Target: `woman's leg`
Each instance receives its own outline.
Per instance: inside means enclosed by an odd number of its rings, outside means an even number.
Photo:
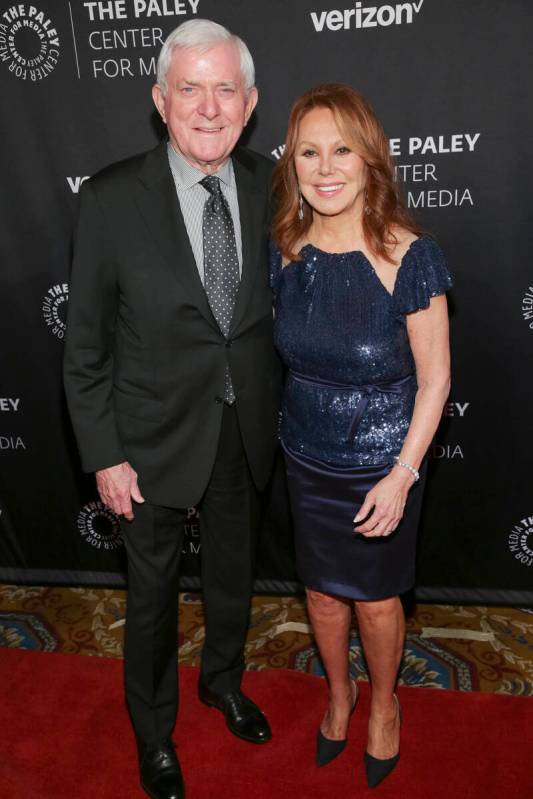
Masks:
[[[321,726],[322,733],[329,739],[340,740],[346,737],[349,718],[356,696],[349,678],[349,633],[352,613],[349,601],[306,588],[308,611],[317,643],[328,680],[329,688],[329,706]]]
[[[355,603],[360,634],[369,671],[372,688],[372,693],[368,733],[367,752],[375,758],[386,759],[397,754],[399,749],[400,725],[396,704],[393,695],[404,647],[405,633],[405,620],[402,606],[398,596],[383,600]]]

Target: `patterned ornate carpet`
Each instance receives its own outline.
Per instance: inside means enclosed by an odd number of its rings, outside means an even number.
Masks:
[[[400,678],[401,684],[533,696],[533,610],[489,607],[423,605],[415,606],[408,620],[406,650]],[[124,591],[92,588],[35,587],[0,585],[0,646],[121,658],[126,595]],[[312,637],[302,597],[257,596],[253,600],[250,629],[246,650],[248,670],[283,667],[318,674],[323,674]],[[180,599],[179,634],[179,662],[197,666],[204,635],[201,597],[196,594],[181,594]],[[367,678],[356,628],[352,632],[350,655],[353,675],[361,679]]]

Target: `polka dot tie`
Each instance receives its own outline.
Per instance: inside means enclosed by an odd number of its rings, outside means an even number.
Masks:
[[[204,286],[212,312],[224,336],[228,336],[240,279],[238,258],[233,221],[226,201],[221,190],[219,177],[207,176],[199,182],[210,194],[204,205],[203,218]],[[225,376],[224,401],[231,405],[235,400],[229,368],[227,364]]]

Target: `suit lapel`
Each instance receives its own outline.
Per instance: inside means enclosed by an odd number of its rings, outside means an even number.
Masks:
[[[154,150],[149,152],[139,173],[135,201],[159,250],[170,269],[207,321],[218,330],[218,326],[210,308],[199,274],[181,211],[168,161],[166,140]]]
[[[166,140],[155,149],[148,153],[138,175],[135,201],[159,250],[170,269],[207,321],[219,332],[219,327],[214,317],[201,281],[181,211],[168,161]],[[251,294],[257,269],[257,246],[261,239],[261,231],[263,204],[261,200],[261,187],[256,185],[254,174],[255,161],[245,152],[237,150],[232,157],[237,188],[242,242],[242,274],[230,329],[230,336],[234,335],[245,314]]]
[[[257,185],[254,174],[255,163],[246,152],[236,150],[232,157],[236,180],[242,241],[242,274],[229,333],[230,337],[234,335],[245,314],[251,294],[256,273],[257,261],[257,246],[261,238],[261,229],[263,205],[261,201],[261,187]]]

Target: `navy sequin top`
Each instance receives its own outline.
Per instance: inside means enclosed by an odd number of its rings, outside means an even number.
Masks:
[[[344,466],[390,464],[400,451],[411,420],[417,388],[414,363],[406,328],[405,315],[428,306],[431,297],[444,293],[452,284],[442,250],[430,236],[422,236],[411,244],[398,269],[394,291],[390,295],[363,252],[327,253],[309,244],[300,251],[301,259],[282,267],[280,251],[271,243],[270,262],[271,284],[275,299],[274,337],[276,346],[288,370],[283,402],[280,435],[282,444],[291,451],[335,465]]]

